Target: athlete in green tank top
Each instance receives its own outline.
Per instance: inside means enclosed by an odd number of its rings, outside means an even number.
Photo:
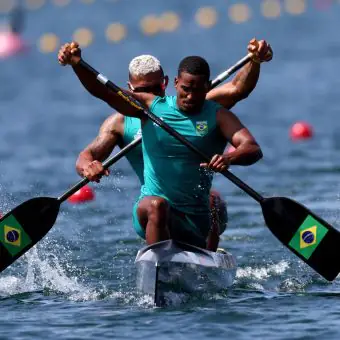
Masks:
[[[134,225],[136,232],[142,237],[146,237],[143,228],[139,222],[137,211],[139,203],[144,197],[160,197],[166,200],[170,205],[172,214],[172,237],[203,247],[211,225],[210,218],[209,195],[213,177],[212,172],[199,166],[201,160],[184,145],[148,119],[142,126],[143,140],[144,176],[145,183],[142,187],[140,199],[134,207]],[[189,115],[178,109],[176,96],[167,96],[162,98],[157,96],[151,105],[150,110],[186,138],[194,145],[208,155],[222,154],[228,141],[219,131],[216,120],[217,113],[221,106],[211,101],[205,101],[200,111],[194,115]]]
[[[183,60],[179,66],[178,77],[175,82],[177,93],[177,97],[158,97],[148,94],[135,95],[137,99],[178,132],[182,134],[198,148],[212,157],[210,162],[201,164],[198,156],[154,123],[146,118],[144,114],[132,109],[124,112],[139,117],[142,121],[143,150],[144,164],[144,185],[142,186],[140,199],[134,207],[134,227],[138,234],[146,239],[149,244],[172,238],[201,247],[206,247],[206,238],[210,229],[209,192],[211,185],[212,177],[209,170],[222,171],[232,164],[251,165],[262,157],[262,153],[254,138],[233,114],[214,103],[204,100],[209,86],[208,80],[210,75],[209,64],[201,57],[188,57]],[[228,140],[237,148],[233,154],[222,154]],[[113,96],[108,102],[113,106],[120,102],[119,98]]]

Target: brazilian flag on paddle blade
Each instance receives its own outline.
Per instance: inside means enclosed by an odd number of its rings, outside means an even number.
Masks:
[[[289,246],[296,251],[301,255],[308,260],[311,256],[320,243],[327,233],[328,229],[319,222],[312,217],[313,216],[308,215],[307,217],[298,229],[294,235],[289,243]]]
[[[10,215],[2,221],[1,220],[0,227],[0,241],[2,244],[13,257],[20,252],[24,248],[28,245],[32,243],[32,241],[20,224],[17,220],[13,215]]]

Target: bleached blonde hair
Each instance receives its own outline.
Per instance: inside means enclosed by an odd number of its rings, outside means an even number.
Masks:
[[[150,73],[153,73],[158,71],[162,71],[162,69],[160,61],[155,57],[151,55],[141,55],[132,59],[129,65],[129,75],[132,76],[144,76]]]

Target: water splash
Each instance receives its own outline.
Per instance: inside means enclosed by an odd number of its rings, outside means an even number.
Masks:
[[[257,267],[253,268],[249,266],[244,268],[238,268],[237,271],[236,275],[236,279],[254,279],[258,281],[267,280],[270,276],[275,275],[280,275],[284,273],[289,267],[289,265],[287,261],[283,260],[276,264],[272,264],[267,267]]]
[[[303,281],[303,280],[296,278],[288,278],[280,283],[277,289],[280,292],[286,292],[290,293],[297,292],[302,292],[304,291],[306,286],[310,283],[308,280]]]
[[[11,296],[13,295],[22,293],[28,291],[26,290],[25,290],[22,284],[22,280],[19,278],[15,276],[10,275],[0,278],[0,296],[3,297]]]
[[[68,276],[67,270],[69,273],[73,269],[71,265],[67,263],[63,267],[62,261],[60,261],[57,255],[52,253],[46,254],[43,250],[40,257],[40,252],[37,247],[33,247],[31,251],[26,254],[27,266],[27,274],[25,278],[25,285],[29,290],[49,289],[58,292],[68,294],[75,292],[83,291],[85,288],[79,281],[77,276]]]
[[[51,242],[45,239],[42,245],[32,247],[19,261],[20,271],[16,266],[14,269],[14,274],[6,276],[0,279],[0,294],[3,296],[10,296],[16,294],[31,292],[41,291],[45,292],[50,291],[68,296],[72,300],[92,300],[97,298],[98,293],[84,283],[79,269],[67,262],[67,249],[59,244],[53,248],[58,250],[54,251],[46,250],[51,247]],[[56,253],[65,254],[61,256]]]
[[[124,291],[119,291],[111,292],[107,297],[115,302],[115,304],[129,306],[134,306],[148,309],[154,307],[154,303],[153,299],[150,295],[138,293],[133,289],[133,290],[128,292]]]
[[[10,274],[0,278],[0,297],[5,298],[24,293],[41,293],[45,296],[61,296],[68,300],[77,302],[90,301],[96,301],[105,299],[110,300],[116,305],[129,306],[134,305],[138,307],[149,308],[153,308],[153,303],[152,298],[146,295],[138,294],[130,284],[126,284],[129,278],[125,277],[120,279],[124,282],[119,288],[115,289],[110,288],[108,283],[96,280],[94,283],[90,281],[88,268],[79,269],[70,259],[72,258],[72,251],[68,249],[64,242],[59,241],[46,237],[42,242],[33,247],[19,260],[10,269]]]

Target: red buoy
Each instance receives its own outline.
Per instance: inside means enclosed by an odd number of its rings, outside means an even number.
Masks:
[[[90,186],[86,185],[80,189],[71,196],[68,199],[69,202],[74,203],[82,203],[84,202],[93,200],[95,196],[93,190]]]
[[[290,132],[290,136],[292,140],[297,141],[297,140],[310,139],[312,136],[313,138],[313,129],[312,127],[309,123],[301,121],[300,122],[296,122],[291,128]]]

